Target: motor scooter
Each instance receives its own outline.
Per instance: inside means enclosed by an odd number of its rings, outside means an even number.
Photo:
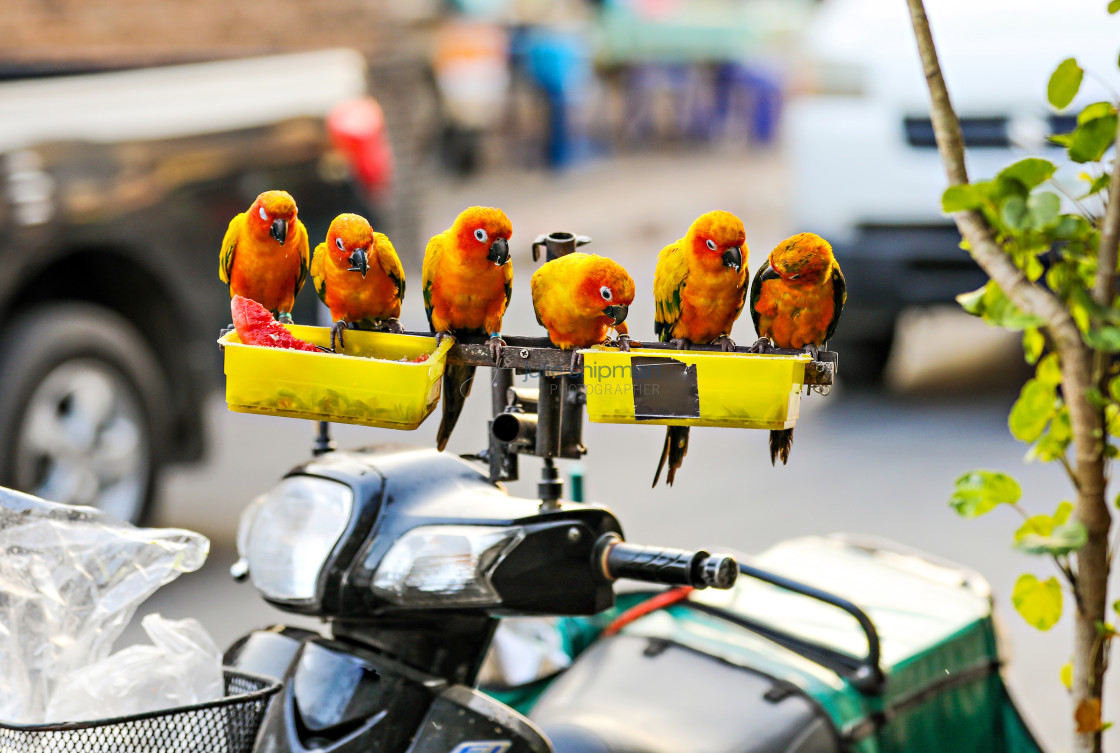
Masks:
[[[491,382],[492,417],[487,449],[464,458],[421,448],[385,447],[336,452],[322,433],[313,459],[295,469],[247,508],[240,525],[235,577],[248,578],[269,603],[292,613],[321,617],[330,624],[326,635],[282,625],[252,632],[231,646],[224,660],[234,670],[281,680],[255,742],[256,753],[521,753],[772,753],[999,751],[1030,753],[1041,750],[1004,686],[989,588],[977,573],[898,546],[849,537],[815,537],[784,542],[755,558],[635,545],[624,540],[620,521],[606,508],[565,500],[555,459],[581,457],[584,401],[579,374],[542,372],[536,391],[513,386],[514,369],[493,368]],[[548,645],[564,654],[561,662],[540,662],[541,676],[503,680],[501,626],[542,617]],[[521,455],[543,458],[537,500],[510,497],[502,483],[518,478]],[[569,357],[528,338],[506,338],[528,369]],[[539,249],[558,256],[588,240],[568,232],[539,237]],[[825,352],[814,363],[822,388],[830,383],[836,356]],[[643,590],[615,593],[622,581],[648,584]],[[460,343],[488,355],[484,343]]]

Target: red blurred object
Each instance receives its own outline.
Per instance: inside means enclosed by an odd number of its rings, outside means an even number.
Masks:
[[[414,363],[419,363],[427,361],[429,358],[429,354],[422,354],[412,361]]]
[[[690,586],[678,586],[660,593],[626,610],[607,626],[603,632],[603,636],[610,636],[616,634],[624,627],[640,618],[658,610],[666,608],[687,599],[694,589]]]
[[[384,194],[390,187],[394,169],[393,158],[382,108],[374,98],[364,97],[343,102],[336,106],[327,117],[327,125],[333,147],[346,156],[351,169],[363,188],[374,194]]]

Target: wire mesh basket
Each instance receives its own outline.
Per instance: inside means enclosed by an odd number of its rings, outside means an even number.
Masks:
[[[272,680],[226,669],[224,673],[226,697],[215,701],[130,716],[90,721],[21,726],[0,723],[0,753],[251,753],[260,724],[271,696],[280,689],[280,684]]]

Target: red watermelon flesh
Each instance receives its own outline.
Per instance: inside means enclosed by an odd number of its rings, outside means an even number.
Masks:
[[[237,295],[231,301],[231,309],[234,326],[242,343],[253,345],[318,352],[318,348],[310,343],[293,337],[284,326],[275,321],[271,313],[256,301]]]

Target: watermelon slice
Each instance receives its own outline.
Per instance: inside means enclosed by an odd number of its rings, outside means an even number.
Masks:
[[[245,344],[317,352],[318,348],[310,343],[293,337],[284,326],[275,321],[271,313],[256,301],[237,295],[232,299],[231,308],[233,322],[241,342]]]

